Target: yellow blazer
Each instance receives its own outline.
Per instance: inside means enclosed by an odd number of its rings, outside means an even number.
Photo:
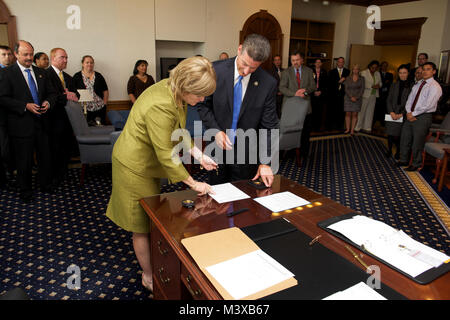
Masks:
[[[182,108],[176,106],[173,93],[168,84],[168,79],[164,79],[144,91],[136,101],[132,108],[123,131],[120,135],[114,147],[112,157],[112,161],[118,161],[134,173],[144,177],[167,178],[174,183],[187,179],[189,174],[182,163],[174,163],[172,160],[172,152],[174,147],[180,141],[172,142],[171,139],[172,132],[177,129],[185,129],[187,109],[186,103]]]

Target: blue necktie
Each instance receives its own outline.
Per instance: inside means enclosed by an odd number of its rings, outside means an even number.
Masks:
[[[243,77],[239,75],[238,81],[234,87],[233,111],[232,129],[230,135],[230,140],[234,145],[236,134],[237,124],[241,107],[242,101],[242,81]]]
[[[33,100],[36,105],[40,105],[39,97],[37,89],[36,84],[31,74],[31,70],[29,69],[25,69],[25,70],[28,74],[28,82],[29,86],[33,99]]]

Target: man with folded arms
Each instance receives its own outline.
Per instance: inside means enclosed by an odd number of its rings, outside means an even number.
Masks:
[[[415,84],[410,94],[405,107],[406,108],[407,116],[402,129],[400,147],[401,152],[400,157],[399,166],[407,166],[412,152],[412,163],[405,171],[415,171],[422,165],[422,152],[424,147],[425,141],[432,123],[432,114],[436,111],[438,102],[442,94],[442,89],[438,82],[434,78],[436,71],[436,66],[433,62],[428,62],[423,65],[422,70],[423,79]]]

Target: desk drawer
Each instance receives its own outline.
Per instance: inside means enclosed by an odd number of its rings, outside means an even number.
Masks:
[[[155,298],[162,296],[167,299],[181,299],[180,263],[175,253],[160,232],[156,228],[152,228],[151,235],[151,250],[153,273],[153,280],[157,282],[159,288],[162,292],[155,293]]]
[[[188,290],[191,296],[196,300],[207,300],[207,299],[204,293],[200,288],[200,287],[196,281],[188,271],[183,264],[181,267],[181,279],[184,284]]]

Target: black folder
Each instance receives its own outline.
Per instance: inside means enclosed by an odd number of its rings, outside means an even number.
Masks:
[[[374,258],[412,280],[422,285],[428,284],[443,275],[450,271],[450,264],[444,263],[437,268],[432,268],[425,272],[415,277],[412,276],[393,266],[387,262],[381,259],[369,252],[365,250],[355,243],[340,233],[330,229],[327,227],[342,220],[350,219],[359,214],[354,213],[350,213],[345,215],[334,217],[318,223],[318,226],[333,235],[357,248],[362,251],[366,254]]]
[[[269,222],[242,228],[243,232],[250,238],[265,252],[272,257],[295,275],[298,285],[263,298],[265,300],[320,300],[337,292],[345,290],[361,282],[367,283],[367,279],[371,276],[344,258],[317,242],[311,246],[309,244],[313,239],[282,218]],[[406,298],[391,288],[381,283],[381,288],[377,292],[389,300],[406,300]]]

